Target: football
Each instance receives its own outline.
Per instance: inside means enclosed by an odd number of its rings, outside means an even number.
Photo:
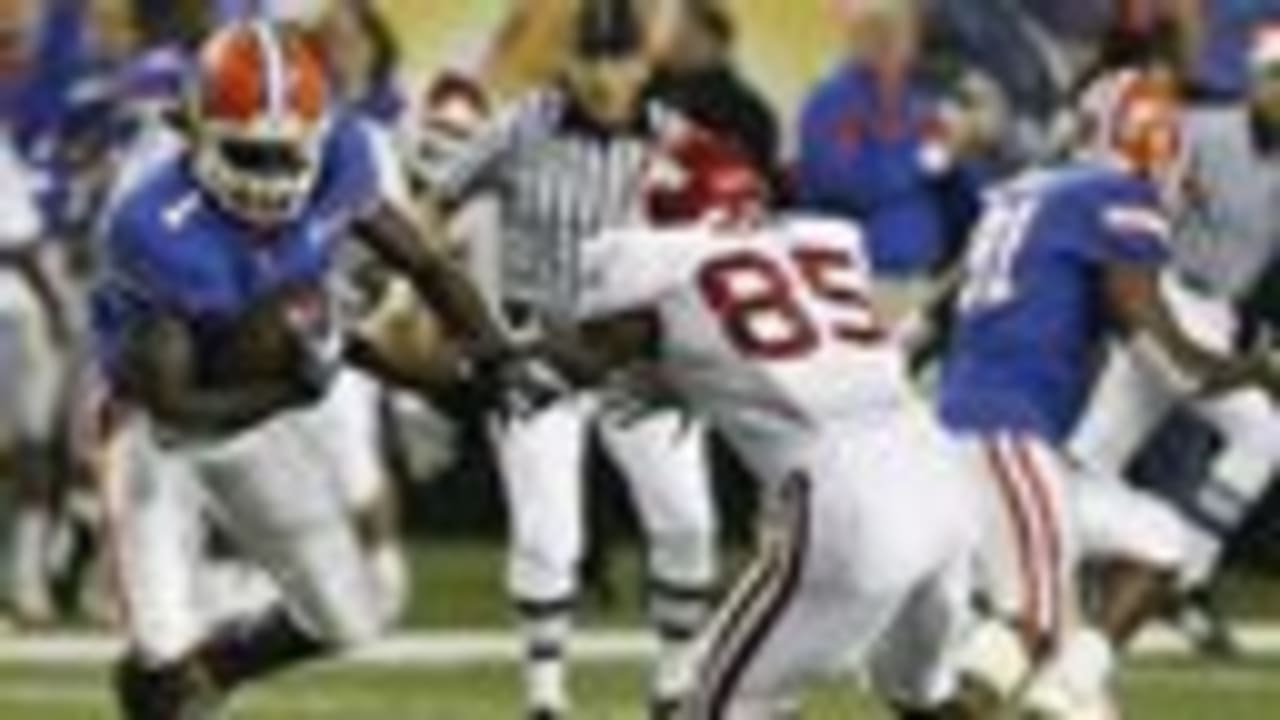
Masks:
[[[294,376],[301,369],[305,355],[305,345],[302,333],[295,323],[290,303],[283,298],[276,298],[261,304],[242,318],[226,333],[226,346],[218,349],[218,357],[206,359],[215,378],[235,383],[259,381],[282,381]]]

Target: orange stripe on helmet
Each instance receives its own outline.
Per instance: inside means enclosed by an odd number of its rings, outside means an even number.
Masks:
[[[226,27],[214,33],[202,47],[199,60],[201,112],[211,118],[233,121],[250,121],[266,107],[265,65],[260,46],[247,25],[238,24]]]
[[[251,122],[257,117],[277,111],[310,122],[318,121],[324,114],[328,103],[327,75],[319,57],[298,32],[288,27],[260,22],[254,23],[234,23],[217,30],[203,45],[199,59],[200,110],[207,119],[232,122]]]
[[[314,45],[298,32],[290,31],[281,35],[286,69],[286,104],[289,110],[307,121],[318,121],[324,114],[329,102],[327,74],[319,54]]]

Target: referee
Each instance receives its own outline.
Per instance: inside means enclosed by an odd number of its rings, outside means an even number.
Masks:
[[[543,321],[565,317],[582,283],[580,260],[584,243],[606,228],[643,221],[638,187],[654,146],[684,123],[674,112],[642,94],[650,78],[645,21],[631,0],[584,0],[574,19],[571,56],[555,81],[530,93],[498,116],[487,129],[424,170],[427,186],[444,215],[480,194],[498,197],[500,208],[500,299],[513,334],[536,335]],[[626,425],[602,410],[598,396],[571,396],[532,417],[506,423],[493,431],[511,522],[508,586],[520,616],[525,643],[525,677],[529,718],[561,718],[569,709],[565,678],[565,646],[570,633],[584,543],[582,469],[587,432],[595,428],[626,477],[645,533],[651,616],[661,644],[651,692],[657,717],[673,706],[684,685],[684,649],[705,616],[715,572],[715,525],[701,432],[690,432],[674,414],[660,414]]]

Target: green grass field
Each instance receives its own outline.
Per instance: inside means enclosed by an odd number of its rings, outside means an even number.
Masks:
[[[428,665],[334,664],[286,677],[238,699],[231,720],[516,720],[521,716],[518,677],[512,664],[442,665],[437,662]],[[1275,720],[1280,717],[1280,657],[1273,661],[1233,665],[1208,665],[1187,660],[1145,660],[1128,669],[1122,685],[1126,720]],[[430,543],[416,546],[413,555],[415,589],[407,624],[415,631],[462,631],[502,629],[508,610],[503,596],[500,551],[494,544]],[[104,667],[73,655],[63,664],[21,665],[0,661],[0,720],[107,720],[114,719]],[[639,662],[583,662],[577,665],[574,680],[579,720],[626,720],[642,717],[645,677]],[[636,576],[636,554],[624,547],[612,572],[618,594],[614,606],[588,605],[582,623],[591,628],[635,628],[640,624],[641,604],[631,579]],[[814,720],[870,720],[887,717],[850,682],[833,682],[815,694],[804,717]],[[1227,603],[1239,614],[1255,618],[1279,617],[1280,597],[1276,581],[1242,576],[1232,578]]]
[[[510,720],[519,717],[515,678],[510,668],[482,666],[443,671],[408,668],[375,670],[330,667],[296,675],[240,699],[231,717],[238,720]],[[1213,668],[1183,663],[1142,664],[1125,675],[1126,719],[1135,720],[1273,720],[1280,715],[1280,666],[1259,665]],[[103,672],[89,669],[44,669],[0,667],[0,718],[7,720],[108,720],[112,718]],[[630,720],[644,717],[638,705],[643,680],[637,666],[630,665],[584,667],[575,679],[580,699],[577,717],[587,720]],[[855,691],[833,685],[811,700],[806,717],[816,720],[870,720],[886,717]]]

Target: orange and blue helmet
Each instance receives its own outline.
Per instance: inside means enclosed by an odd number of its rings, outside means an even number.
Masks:
[[[230,23],[211,34],[199,52],[190,101],[194,130],[193,169],[198,180],[225,210],[257,226],[290,222],[304,208],[319,175],[327,131],[330,124],[331,93],[324,65],[302,32],[290,26],[263,20]]]

